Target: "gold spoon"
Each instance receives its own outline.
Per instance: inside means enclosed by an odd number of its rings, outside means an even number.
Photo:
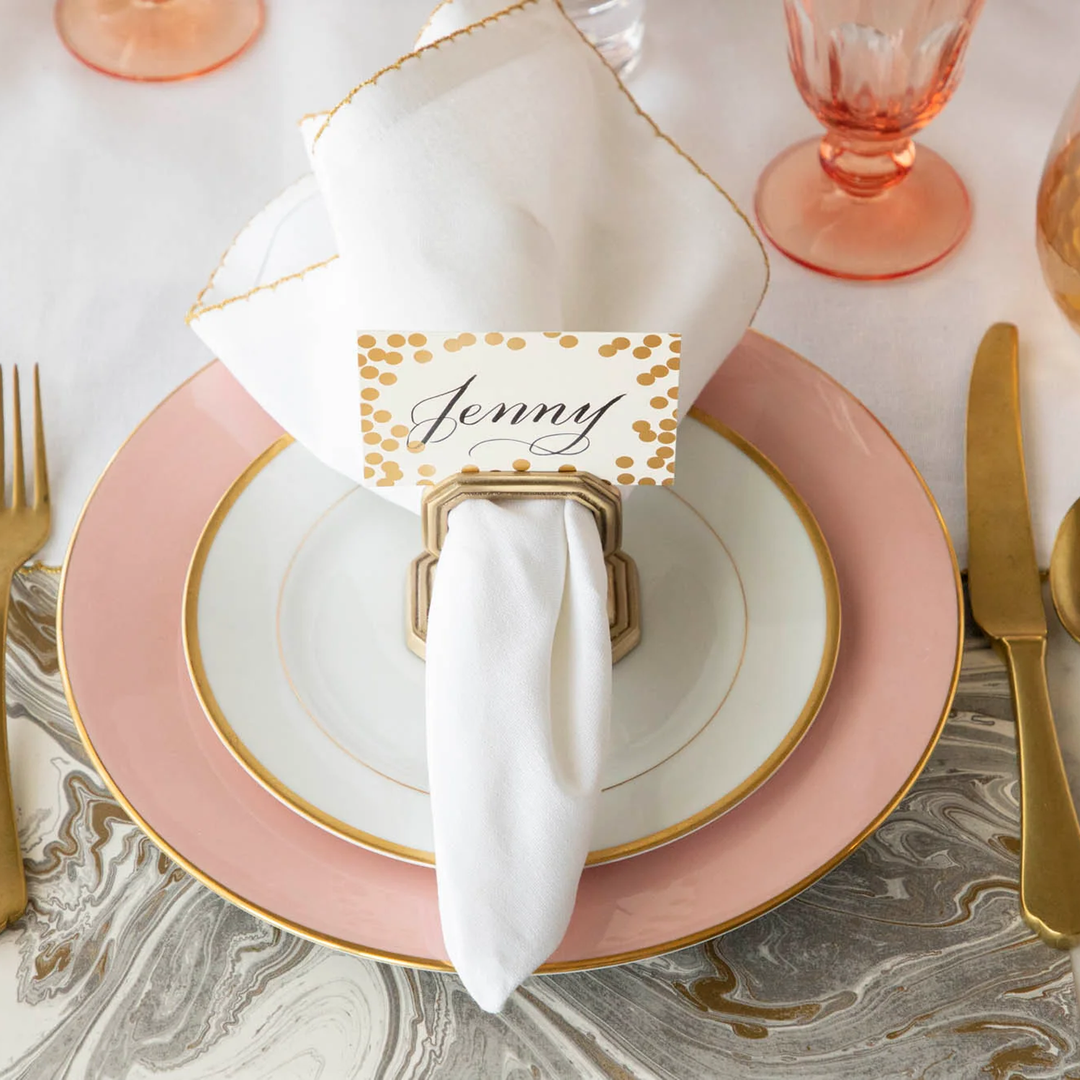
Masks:
[[[1080,642],[1080,499],[1078,499],[1067,512],[1058,530],[1053,547],[1050,564],[1050,580],[1052,600],[1059,619],[1066,630],[1074,639]]]

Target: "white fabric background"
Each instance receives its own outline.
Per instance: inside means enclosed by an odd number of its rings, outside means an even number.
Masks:
[[[209,358],[182,318],[233,234],[268,200],[307,169],[295,122],[303,113],[332,105],[359,80],[409,49],[431,0],[269,0],[266,32],[247,55],[216,74],[182,85],[135,85],[100,76],[72,60],[54,34],[50,0],[9,0],[0,7],[0,255],[0,362],[41,362],[57,515],[45,560],[58,563],[84,497],[116,446],[165,393]],[[1026,434],[1041,561],[1045,562],[1056,523],[1080,490],[1080,343],[1044,290],[1033,245],[1034,198],[1045,152],[1079,70],[1080,6],[1065,0],[989,0],[970,49],[966,75],[953,102],[925,133],[925,142],[947,155],[970,183],[976,206],[973,234],[952,261],[914,280],[887,285],[852,285],[821,278],[772,253],[772,285],[755,326],[797,349],[838,377],[878,413],[919,465],[942,504],[963,561],[965,551],[962,449],[966,384],[974,350],[986,325],[1001,318],[1018,322],[1022,333]],[[779,0],[651,0],[645,59],[630,88],[662,127],[749,211],[756,176],[776,151],[817,129],[790,80]]]

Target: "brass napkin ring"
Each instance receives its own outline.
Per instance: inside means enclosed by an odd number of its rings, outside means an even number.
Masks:
[[[628,654],[641,641],[639,578],[634,560],[621,550],[622,502],[618,488],[587,472],[479,472],[459,473],[426,490],[421,510],[424,551],[409,567],[407,645],[422,660],[425,656],[428,614],[436,567],[447,532],[450,511],[469,498],[497,499],[552,498],[574,499],[591,511],[597,523],[608,573],[608,608],[613,664]]]

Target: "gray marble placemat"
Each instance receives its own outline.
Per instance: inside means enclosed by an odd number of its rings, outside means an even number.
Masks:
[[[531,979],[497,1018],[480,1012],[453,976],[390,967],[308,943],[240,911],[186,875],[128,820],[88,762],[66,708],[57,665],[54,628],[57,575],[39,570],[17,578],[11,617],[8,700],[15,788],[31,898],[26,916],[0,937],[0,1079],[14,1080],[146,1080],[419,1078],[674,1080],[721,1078],[829,1078],[1080,1077],[1080,1031],[1069,958],[1041,944],[1020,920],[1017,901],[1018,807],[1013,725],[1005,672],[980,637],[970,636],[955,710],[922,778],[877,834],[819,883],[776,911],[699,947],[616,969]]]

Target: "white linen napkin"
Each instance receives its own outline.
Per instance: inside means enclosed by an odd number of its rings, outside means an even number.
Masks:
[[[430,610],[427,645],[427,741],[440,911],[446,947],[470,993],[484,1009],[499,1011],[511,991],[555,950],[569,922],[581,869],[587,857],[610,714],[611,654],[607,609],[607,576],[595,520],[588,510],[573,501],[525,500],[494,502],[476,500],[463,503],[451,513]]]
[[[680,399],[691,402],[745,330],[764,292],[767,264],[753,230],[719,187],[652,124],[554,0],[526,0],[498,13],[490,0],[452,0],[437,11],[424,35],[445,34],[362,84],[333,110],[301,123],[314,172],[270,204],[238,237],[188,317],[196,331],[268,412],[327,464],[360,481],[363,474],[355,336],[362,330],[669,330],[683,333]],[[610,699],[610,644],[607,637],[606,583],[595,526],[565,504],[475,505],[454,510],[434,589],[427,647],[427,721],[440,907],[448,952],[468,989],[491,1010],[559,943],[588,847]],[[421,490],[391,487],[378,492],[418,509]]]

